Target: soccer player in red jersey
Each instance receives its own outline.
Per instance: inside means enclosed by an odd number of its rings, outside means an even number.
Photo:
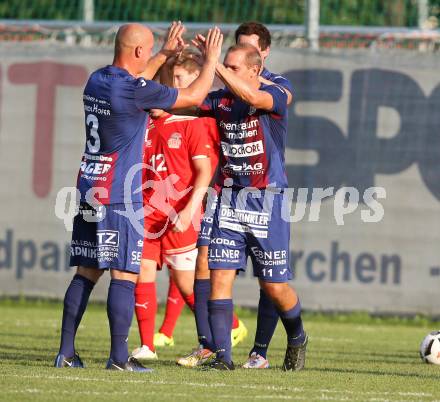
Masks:
[[[165,72],[162,75],[162,81],[168,85],[177,88],[186,88],[200,75],[202,61],[197,53],[186,49],[178,58],[171,58],[164,68]],[[185,301],[173,276],[170,272],[168,293],[164,318],[160,328],[158,332],[154,334],[153,342],[155,347],[174,346],[173,332],[178,319],[185,305]],[[212,175],[215,171],[217,166],[219,150],[218,147],[219,142],[218,133],[215,121],[209,118],[203,118],[206,128],[206,134],[208,137],[212,151],[210,157]],[[190,284],[192,292],[194,280],[193,276],[187,286]]]
[[[166,264],[170,269],[170,277],[174,288],[192,310],[194,309],[194,296],[193,292],[195,264],[197,255],[196,245],[202,210],[201,205],[212,176],[212,172],[218,161],[218,133],[214,119],[198,119],[193,117],[172,115],[162,110],[151,110],[151,120],[146,133],[145,140],[143,190],[145,214],[145,244],[142,255],[141,271],[135,293],[136,297],[136,310],[141,340],[141,347],[134,349],[132,356],[138,359],[157,359],[153,336],[157,308],[155,279],[157,269]],[[186,87],[200,74],[201,68],[193,58],[191,53],[187,51],[176,60],[174,83],[175,88]],[[160,330],[166,330],[166,321]],[[172,330],[176,320],[168,330]]]

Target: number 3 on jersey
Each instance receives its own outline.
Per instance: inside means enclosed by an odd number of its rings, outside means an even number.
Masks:
[[[149,160],[150,163],[152,168],[157,172],[167,171],[167,167],[165,165],[165,159],[164,154],[155,154],[151,156]]]
[[[98,132],[99,123],[97,118],[96,116],[92,114],[88,114],[86,120],[86,127],[90,129],[89,139],[87,141],[87,146],[90,153],[95,153],[99,152],[100,148],[100,140]],[[92,141],[92,137],[93,139],[93,144]]]

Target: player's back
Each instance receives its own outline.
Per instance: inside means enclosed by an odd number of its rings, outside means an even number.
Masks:
[[[147,118],[147,114],[144,109],[149,109],[155,107],[170,107],[174,102],[177,96],[176,90],[167,88],[153,82],[131,76],[126,70],[113,66],[107,66],[92,73],[85,87],[83,97],[85,115],[86,135],[86,145],[78,179],[78,187],[81,193],[81,200],[86,202],[86,194],[90,189],[101,190],[97,198],[101,203],[110,204],[129,202],[142,202],[142,193],[134,191],[141,187],[141,166],[143,150],[143,140]]]

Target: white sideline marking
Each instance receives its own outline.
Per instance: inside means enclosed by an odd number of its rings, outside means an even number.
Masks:
[[[4,377],[15,377],[31,379],[67,380],[72,381],[83,381],[98,382],[113,383],[117,382],[122,383],[146,383],[154,385],[167,385],[190,386],[208,388],[225,387],[229,387],[231,384],[219,383],[212,383],[176,382],[160,380],[150,380],[146,378],[141,380],[127,379],[122,380],[115,378],[110,379],[100,378],[75,377],[71,376],[42,376],[44,375],[27,376],[15,374],[3,374]],[[343,390],[321,389],[308,389],[304,388],[283,386],[247,385],[236,385],[235,388],[248,389],[260,389],[278,391],[307,392],[314,392],[324,394],[336,394],[334,393],[344,394],[388,396],[417,397],[424,397],[428,398],[433,397],[433,394],[412,392],[395,392],[359,391]],[[258,396],[252,395],[251,399],[262,398],[271,398],[271,396]],[[285,397],[278,395],[277,398],[292,399],[298,399],[294,397],[286,396]],[[370,400],[379,401],[387,401],[380,399],[373,398]],[[327,395],[324,399],[334,399]],[[350,400],[348,397],[341,400]],[[158,393],[163,395],[163,392]]]

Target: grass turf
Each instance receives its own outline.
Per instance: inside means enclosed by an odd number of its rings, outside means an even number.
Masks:
[[[109,351],[109,339],[106,313],[103,305],[90,305],[84,317],[77,336],[77,348],[88,369],[55,369],[51,367],[58,348],[62,305],[54,303],[0,301],[0,400],[58,401],[63,399],[83,401],[105,400],[109,401],[134,400],[175,401],[258,400],[297,400],[310,401],[321,400],[364,401],[423,401],[440,400],[440,366],[425,365],[418,357],[418,347],[421,340],[430,330],[437,329],[439,323],[433,323],[423,319],[409,320],[372,318],[365,315],[337,315],[333,316],[307,315],[303,319],[310,338],[305,371],[297,373],[285,373],[280,370],[284,354],[285,340],[283,327],[279,324],[268,355],[272,367],[267,370],[250,370],[238,369],[233,372],[205,372],[177,367],[174,362],[176,357],[186,353],[195,345],[195,328],[192,316],[186,311],[180,318],[175,333],[176,347],[158,350],[159,360],[148,364],[156,370],[149,374],[112,372],[103,369]],[[253,340],[255,325],[255,313],[247,310],[239,310],[240,315],[250,331],[247,339],[233,350],[234,360],[237,365],[245,361]],[[130,349],[138,345],[137,329],[134,322],[129,341]],[[156,322],[161,320],[161,313]]]

